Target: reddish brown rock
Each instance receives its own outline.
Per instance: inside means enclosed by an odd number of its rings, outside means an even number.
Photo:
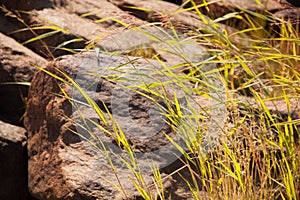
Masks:
[[[25,126],[28,132],[29,176],[29,189],[36,198],[43,199],[119,199],[126,198],[130,199],[141,198],[133,185],[129,176],[134,177],[131,171],[120,162],[119,154],[124,154],[124,150],[120,150],[115,140],[110,136],[103,133],[92,124],[87,128],[102,139],[109,149],[115,153],[112,158],[118,178],[117,182],[115,173],[111,168],[107,159],[100,150],[96,149],[83,139],[79,135],[90,138],[86,130],[75,123],[82,123],[82,116],[104,126],[110,130],[99,118],[92,109],[81,104],[77,107],[72,107],[68,99],[62,96],[61,87],[77,102],[83,101],[82,97],[77,97],[79,92],[43,72],[38,72],[32,82],[30,89],[29,97],[25,119]],[[57,67],[65,72],[71,77],[76,78],[76,82],[83,88],[86,88],[88,93],[104,112],[103,102],[108,109],[119,114],[120,123],[133,149],[140,157],[146,152],[150,153],[170,142],[164,137],[164,133],[172,135],[171,129],[166,125],[162,126],[159,130],[152,130],[148,114],[149,102],[139,96],[134,96],[129,105],[132,118],[122,111],[125,104],[122,100],[128,93],[120,91],[116,93],[115,82],[100,80],[96,85],[92,78],[82,72],[109,67],[113,68],[128,62],[128,57],[123,57],[100,54],[97,58],[95,53],[85,53],[72,56],[64,56],[48,64],[46,70],[61,76],[53,67]],[[174,182],[170,176],[164,192],[174,199],[188,199],[192,197],[186,193],[182,196],[182,186],[174,187],[169,182]],[[160,152],[164,155],[173,155],[174,160],[168,164],[170,157],[158,157],[162,155],[153,155],[157,158],[159,166],[170,164],[177,159],[169,145]],[[134,63],[135,68],[149,69],[158,67],[159,62],[150,60],[139,60]],[[141,132],[145,131],[153,136],[141,139],[131,134],[137,130]],[[146,171],[143,175],[146,186],[153,182],[150,173]],[[121,183],[126,193],[126,196],[119,191],[109,181],[117,184]],[[141,169],[149,165],[148,159],[139,159]],[[153,118],[158,124],[162,120]],[[78,135],[69,130],[78,131]],[[121,95],[119,99],[113,95]]]
[[[0,64],[0,115],[3,120],[8,121],[12,123],[22,125],[22,119],[25,109],[26,99],[28,91],[29,86],[19,84],[14,82],[20,82],[18,83],[26,82],[25,84],[31,81],[35,72],[37,71],[37,66],[43,66],[47,61],[34,53],[30,50],[18,43],[14,40],[0,33],[0,53],[1,57]]]
[[[131,26],[138,26],[144,24],[145,24],[145,22],[129,13],[125,12],[110,2],[105,0],[87,0],[83,2],[84,1],[76,0],[68,0],[68,3],[66,7],[65,5],[66,12],[76,14],[90,20],[98,20],[102,19],[104,21],[100,23],[105,26],[107,28],[118,30],[118,28],[123,26],[122,24],[118,24],[117,20],[121,21],[122,23],[127,24]],[[101,30],[97,33],[101,35]]]

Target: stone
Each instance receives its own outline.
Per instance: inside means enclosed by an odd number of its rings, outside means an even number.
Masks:
[[[260,4],[258,4],[256,0],[241,1],[237,0],[228,0],[218,1],[210,0],[206,0],[207,5],[205,6],[200,7],[199,10],[204,14],[214,19],[221,17],[231,12],[238,11],[241,9],[244,10],[248,10],[258,12],[262,12],[266,10],[272,12],[283,9],[289,7],[289,5],[285,4],[280,1],[276,0],[259,0]],[[197,3],[195,4],[204,4],[204,0],[197,0],[193,2]],[[190,3],[186,6],[188,7],[192,7],[191,3]],[[183,4],[184,3],[188,0],[183,0]]]
[[[62,47],[73,49],[82,49],[86,46],[85,42],[91,39],[95,36],[97,28],[101,29],[101,26],[82,18],[75,14],[71,14],[67,13],[64,9],[60,8],[47,8],[40,10],[35,10],[31,11],[28,15],[22,16],[24,20],[25,25],[21,23],[17,20],[8,16],[0,18],[1,22],[0,29],[3,33],[8,34],[13,38],[22,43],[23,43],[39,35],[45,34],[55,30],[50,29],[32,30],[24,30],[20,32],[18,30],[27,29],[26,25],[33,27],[52,26],[63,29],[59,31],[41,40],[37,40],[29,43],[24,44],[24,45],[43,57],[46,58],[52,59],[55,57],[69,53],[68,51],[62,50],[55,48],[65,42],[78,39],[77,41],[64,46]],[[85,28],[79,28],[83,26]]]
[[[178,157],[173,154],[178,153],[163,134],[167,133],[171,137],[175,137],[171,127],[162,120],[157,112],[156,106],[142,96],[123,89],[122,81],[116,82],[119,78],[108,76],[112,69],[118,69],[114,74],[122,73],[124,80],[133,80],[135,73],[144,73],[143,78],[152,77],[153,73],[161,68],[159,61],[139,59],[135,57],[106,55],[107,54],[83,53],[72,56],[63,56],[48,64],[45,69],[63,78],[65,76],[55,69],[61,70],[69,76],[73,78],[80,87],[86,90],[87,94],[94,100],[102,111],[109,123],[105,122],[92,108],[86,105],[87,101],[73,87],[54,78],[41,71],[35,76],[30,89],[25,120],[25,126],[28,133],[29,179],[29,189],[34,196],[39,199],[127,199],[142,198],[137,192],[132,182],[135,178],[131,171],[121,162],[119,156],[126,160],[129,158],[122,146],[114,136],[106,133],[113,132],[113,121],[109,120],[108,110],[113,113],[115,120],[123,130],[141,168],[145,185],[152,185],[151,172],[148,159],[152,157],[159,167],[165,167],[172,164]],[[181,196],[183,188],[178,184],[178,193],[171,191],[175,188],[168,183],[180,180],[168,180],[166,188],[166,194],[174,195],[175,199],[190,199],[192,194]],[[105,145],[116,171],[112,170],[101,144]],[[121,184],[126,192],[126,196],[110,183]],[[184,100],[180,90],[177,95],[179,102],[184,104]],[[104,79],[95,79],[90,72],[98,73]],[[100,125],[109,132],[102,132],[96,124]],[[157,98],[157,102],[163,107],[167,106]],[[130,69],[142,69],[142,71],[130,71]],[[102,140],[95,140],[92,135],[96,136]],[[65,91],[64,96],[61,89]],[[96,147],[90,144],[95,143]],[[74,100],[71,104],[70,99]]]
[[[218,32],[221,30],[225,31],[229,34],[238,32],[238,30],[229,26],[225,25],[221,23],[215,23],[216,27],[214,28],[206,24],[212,23],[206,15],[200,16],[194,13],[185,10],[181,7],[172,3],[159,0],[143,0],[139,1],[129,0],[112,0],[111,2],[123,10],[129,12],[138,17],[149,22],[161,22],[164,27],[170,28],[174,28],[181,33],[185,33],[189,31],[193,31],[211,34],[216,37],[221,37]],[[250,45],[249,37],[244,33],[239,33],[233,35],[230,39],[232,43],[237,44],[242,47],[246,47]],[[140,10],[135,8],[145,8]]]
[[[29,195],[27,185],[27,174],[27,155],[25,129],[0,121],[0,176],[1,181],[0,186],[0,199],[20,199],[24,200],[35,199]]]
[[[294,27],[296,31],[300,32],[300,8],[289,8],[291,9],[286,9],[278,11],[274,13],[274,16],[280,19],[282,19],[286,21],[289,21]],[[282,22],[279,21],[278,24],[278,28],[280,28]]]
[[[8,34],[19,42],[25,42],[39,35],[45,34],[55,30],[51,29],[29,30],[21,30],[30,27],[53,26],[61,30],[42,39],[25,44],[29,48],[38,54],[46,58],[52,58],[70,53],[57,47],[67,41],[78,40],[75,42],[71,42],[62,47],[73,49],[84,49],[87,45],[88,41],[96,43],[100,43],[105,38],[114,33],[119,32],[126,28],[126,26],[138,26],[145,23],[143,21],[121,10],[112,4],[104,0],[99,1],[91,0],[83,2],[81,1],[49,1],[49,4],[45,3],[41,9],[37,6],[35,9],[33,1],[28,1],[31,9],[26,15],[21,13],[17,14],[12,10],[3,9],[3,12],[0,13],[0,31],[6,34]],[[102,23],[94,22],[101,19],[105,20]],[[124,22],[124,24],[117,23],[114,19]],[[8,6],[6,7],[10,8],[10,2],[5,2]],[[22,17],[23,23],[20,22]],[[98,9],[98,13],[94,11]],[[24,4],[25,9],[27,4]],[[19,8],[19,10],[25,10],[23,9]]]
[[[0,65],[0,119],[10,122],[14,124],[22,125],[22,121],[23,115],[25,111],[26,99],[28,91],[29,85],[23,85],[19,83],[25,82],[25,84],[31,81],[35,72],[38,70],[36,66],[42,67],[47,61],[34,53],[11,38],[0,33],[0,52],[1,56]]]
[[[116,32],[119,28],[123,26],[116,21],[112,20],[114,19],[122,21],[121,22],[130,26],[139,26],[144,24],[146,23],[142,20],[129,13],[125,12],[110,2],[105,0],[87,0],[83,2],[84,1],[76,0],[68,0],[67,6],[65,6],[66,11],[69,13],[77,14],[78,15],[89,20],[93,20],[107,19],[101,22],[101,24],[106,28],[112,27]]]
[[[192,63],[196,63],[209,57],[206,49],[200,45],[194,40],[189,38],[186,34],[179,32],[176,33],[176,35],[169,30],[165,28],[154,26],[148,26],[144,27],[135,27],[131,29],[113,35],[108,39],[104,41],[98,46],[101,50],[109,52],[119,52],[122,54],[127,54],[135,56],[140,51],[146,51],[143,56],[147,55],[147,56],[154,59],[155,55],[173,66],[182,64],[188,62]],[[149,53],[147,54],[147,50]]]

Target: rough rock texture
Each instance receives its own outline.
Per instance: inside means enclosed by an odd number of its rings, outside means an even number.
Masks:
[[[145,55],[151,58],[151,56],[157,55],[159,58],[173,66],[184,63],[188,60],[192,63],[195,62],[195,63],[209,57],[209,55],[204,47],[196,43],[195,40],[187,39],[186,34],[178,32],[176,36],[168,29],[155,26],[146,26],[148,27],[133,28],[111,36],[106,40],[101,43],[98,47],[104,51],[113,52],[122,52],[122,54],[136,54],[140,51],[144,52],[139,54]],[[184,68],[188,68],[187,66]]]
[[[27,184],[27,155],[26,142],[25,129],[8,124],[0,121],[0,178],[0,199],[15,200],[19,199],[22,200],[32,199],[28,193]]]
[[[92,124],[91,120],[100,124],[111,132],[113,128],[99,118],[92,109],[82,104],[72,107],[67,98],[60,96],[62,87],[75,102],[84,101],[77,91],[51,77],[43,72],[39,72],[32,81],[25,120],[25,126],[28,132],[29,176],[29,188],[33,195],[40,199],[120,199],[126,197],[105,180],[111,181],[118,184],[107,160],[103,154],[70,130],[78,131],[79,134],[87,138],[92,139],[86,130],[90,130],[96,135],[101,138],[102,142],[115,154],[111,155],[118,174],[118,179],[124,188],[129,199],[133,199],[137,194],[128,176],[133,176],[131,172],[119,162],[119,155],[126,157],[126,153],[118,148],[117,141],[111,136],[105,134]],[[87,88],[87,92],[105,113],[104,103],[111,112],[117,115],[116,119],[124,131],[134,151],[139,155],[139,163],[144,170],[149,164],[145,156],[152,155],[159,165],[166,166],[177,159],[170,146],[161,147],[169,143],[163,133],[169,134],[172,138],[174,134],[168,125],[160,124],[161,120],[154,113],[149,120],[147,108],[152,105],[147,100],[133,94],[132,100],[126,101],[128,93],[121,90],[115,82],[102,79],[96,84],[85,72],[104,69],[111,70],[128,62],[128,57],[120,57],[101,54],[97,58],[95,53],[85,53],[74,56],[65,56],[49,64],[45,69],[59,75],[54,66],[64,71],[71,77],[76,78],[76,82],[83,88]],[[166,193],[172,194],[172,199],[189,199],[190,195],[184,194],[176,190],[183,190],[179,183],[175,191],[171,183],[168,187],[168,181],[174,182],[171,177],[166,183]],[[133,62],[136,69],[142,68],[146,70],[152,68],[156,69],[160,66],[157,61],[145,60],[140,60]],[[150,170],[144,177],[146,184],[151,184]],[[88,128],[82,129],[84,122],[83,117],[90,122]],[[159,150],[157,155],[150,153]],[[126,112],[126,104],[130,107]],[[161,127],[157,128],[155,122]],[[118,69],[122,71],[123,67]]]
[[[26,48],[14,40],[0,33],[0,53],[1,57],[0,64],[0,118],[1,118],[14,124],[21,124],[21,120],[25,110],[25,100],[27,96],[28,90],[28,86],[14,84],[14,82],[30,82],[32,78],[34,73],[38,69],[33,65],[41,66],[45,64],[46,60],[39,56],[35,54],[30,50]]]
[[[242,9],[254,11],[259,12],[263,12],[264,10],[273,11],[281,10],[288,7],[290,5],[283,1],[275,0],[260,0],[261,5],[258,5],[256,0],[241,1],[237,0],[228,0],[218,1],[210,0],[206,0],[207,6],[200,7],[199,10],[204,14],[213,18],[217,18],[234,11]],[[202,0],[195,0],[194,2],[197,4],[202,4],[205,2]],[[183,0],[183,3],[187,1],[188,0]],[[192,6],[189,2],[188,6]]]
[[[113,18],[122,22],[127,26],[138,26],[145,23],[143,21],[123,11],[105,0],[98,1],[94,0],[82,1],[75,1],[64,0],[60,1],[48,1],[40,7],[37,5],[36,1],[28,1],[28,6],[33,9],[26,15],[18,12],[14,12],[15,7],[7,6],[10,10],[3,10],[0,14],[0,31],[9,35],[22,43],[34,37],[53,31],[52,29],[32,30],[25,30],[18,32],[19,30],[28,28],[28,26],[32,27],[51,26],[60,28],[63,30],[50,35],[47,37],[42,39],[42,42],[39,40],[31,42],[25,45],[38,54],[44,57],[50,58],[69,53],[69,52],[54,48],[65,42],[80,38],[81,40],[67,44],[64,47],[75,49],[83,49],[86,45],[86,41],[93,41],[96,43],[100,43],[102,38],[109,35],[123,30],[124,26],[116,22]],[[18,20],[16,16],[23,19],[23,23]],[[97,20],[104,20],[101,22],[94,22]]]
[[[184,33],[190,30],[197,30],[206,33],[217,35],[216,30],[206,25],[199,15],[182,9],[180,6],[167,2],[159,0],[142,0],[138,1],[132,0],[112,0],[111,2],[123,10],[127,11],[140,18],[149,22],[162,22],[166,28],[174,27],[178,30]],[[240,45],[241,46],[248,46],[250,41],[248,41],[248,36],[242,32],[231,37],[232,42]],[[218,30],[226,30],[229,34],[237,31],[237,29],[225,25],[217,22]],[[202,16],[208,20],[208,18],[204,15]],[[135,8],[145,8],[141,10]]]
[[[22,16],[26,24],[32,27],[53,26],[61,29],[63,31],[58,31],[41,40],[34,41],[26,44],[25,45],[36,53],[42,56],[47,58],[51,58],[68,53],[67,51],[63,51],[55,48],[64,42],[69,41],[76,39],[82,39],[64,46],[63,47],[75,49],[81,49],[85,47],[85,42],[95,37],[95,34],[100,34],[96,32],[97,28],[101,30],[101,25],[93,23],[92,21],[86,20],[73,13],[69,14],[67,11],[62,8],[50,9],[52,8],[46,8],[42,10],[35,10],[31,11],[28,15]],[[8,17],[4,17],[3,14],[0,18],[0,31],[6,34],[8,34],[15,39],[20,42],[25,42],[35,37],[55,30],[50,29],[32,30],[26,30],[27,27],[14,18]],[[22,29],[26,29],[19,33],[18,31]]]
[[[122,25],[117,22],[112,20],[113,18],[119,20],[124,23],[133,26],[138,26],[146,23],[142,20],[122,10],[108,1],[104,0],[87,0],[83,2],[84,1],[76,0],[68,0],[68,5],[64,8],[70,13],[74,13],[78,15],[85,15],[86,19],[92,20],[107,19],[100,23],[106,26],[104,27],[111,28],[115,28],[122,27]]]

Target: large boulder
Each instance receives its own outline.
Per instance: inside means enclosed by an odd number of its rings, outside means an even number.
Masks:
[[[30,82],[32,79],[34,74],[37,70],[37,66],[41,66],[45,64],[46,60],[37,55],[11,38],[4,35],[0,32],[0,52],[1,56],[0,65],[0,97],[1,95],[0,104],[0,118],[3,120],[11,122],[11,123],[21,125],[22,123],[22,118],[25,111],[26,99],[29,87],[26,83]],[[22,82],[25,82],[25,85],[22,85]]]
[[[183,64],[190,65],[197,65],[209,56],[204,48],[192,40],[181,35],[176,39],[169,30],[155,27],[134,28],[112,36],[104,42],[93,52],[61,57],[49,63],[46,67],[47,72],[40,71],[35,77],[31,85],[25,118],[25,126],[28,132],[29,176],[29,188],[33,195],[40,199],[116,199],[140,197],[134,186],[133,181],[137,181],[131,171],[122,162],[120,156],[124,159],[128,157],[124,148],[125,144],[120,142],[115,135],[119,126],[126,136],[128,142],[135,153],[137,161],[144,175],[143,179],[146,185],[151,185],[152,181],[149,158],[153,158],[160,169],[176,169],[176,167],[169,167],[181,155],[165,136],[166,133],[171,137],[177,137],[177,131],[183,131],[187,128],[196,134],[195,119],[190,121],[171,126],[159,111],[174,107],[174,95],[178,98],[178,102],[184,113],[189,112],[190,108],[200,110],[199,105],[204,106],[209,100],[205,99],[197,105],[193,102],[187,103],[188,99],[192,94],[184,95],[185,91],[179,88],[176,84],[183,84],[187,87],[191,86],[187,79],[182,79],[183,83],[173,77],[172,73],[180,73],[174,68]],[[192,195],[186,190],[188,186],[178,175],[175,180],[171,175],[167,175],[164,181],[166,195],[173,199],[189,199]],[[129,53],[143,48],[153,48],[156,56],[167,62],[163,64],[155,60],[128,56]],[[165,84],[152,94],[149,90],[143,95],[133,92],[129,89],[141,84],[145,87],[155,87],[160,86],[160,82]],[[95,103],[90,103],[78,89],[78,84]],[[66,75],[75,80],[76,84],[69,84],[62,79],[67,80]],[[126,194],[119,191],[113,184],[121,185]],[[114,167],[113,169],[107,159],[108,152]],[[211,70],[213,66],[203,67],[203,70]],[[99,108],[98,112],[94,111],[96,103]],[[109,54],[103,54],[101,50],[109,51]],[[155,193],[155,189],[150,188],[151,193]],[[155,95],[159,90],[162,96]],[[116,56],[117,51],[124,53]],[[183,142],[179,136],[178,142]],[[114,116],[112,121],[111,117],[110,112]],[[173,173],[169,170],[164,170],[169,173]],[[105,145],[105,152],[102,145]]]
[[[28,132],[29,176],[29,188],[33,195],[40,199],[120,199],[124,198],[133,199],[140,196],[137,192],[132,181],[137,181],[131,171],[120,160],[120,155],[125,159],[127,159],[125,150],[118,147],[118,140],[108,133],[115,131],[113,124],[109,125],[90,107],[86,106],[87,102],[75,88],[42,71],[37,74],[32,82],[29,97],[25,119],[25,126]],[[159,167],[166,167],[178,158],[174,155],[176,151],[164,136],[164,133],[174,136],[170,128],[157,114],[157,110],[151,108],[151,103],[141,96],[122,90],[115,81],[119,80],[104,74],[106,70],[118,69],[116,73],[122,71],[125,63],[136,69],[141,68],[146,71],[138,73],[145,73],[142,77],[151,76],[151,70],[148,74],[147,69],[159,69],[160,63],[153,60],[136,60],[132,58],[133,65],[128,61],[128,57],[106,55],[104,54],[85,53],[72,56],[64,56],[48,64],[45,69],[62,78],[66,78],[57,68],[76,80],[76,83],[86,90],[87,94],[95,100],[104,116],[109,120],[108,111],[112,112],[125,134],[131,147],[137,155],[138,162],[144,174],[144,184],[152,185],[151,173],[147,156],[153,156]],[[171,183],[177,181],[166,179],[166,193],[173,199],[189,199],[191,194],[184,197],[177,191],[183,191],[178,183],[175,188]],[[95,82],[90,73],[103,70],[100,76],[105,78]],[[112,152],[111,157],[114,169],[107,160],[106,152]],[[118,190],[113,184],[121,184],[127,195]],[[94,140],[92,135],[96,135],[102,141]],[[107,151],[103,151],[101,144],[106,145]],[[98,128],[96,124],[101,125],[106,131]],[[130,79],[130,75],[124,80]],[[159,104],[164,105],[158,99]],[[151,152],[161,153],[157,155]],[[182,100],[179,94],[178,98]]]
[[[22,200],[26,200],[33,199],[29,194],[27,186],[27,174],[27,155],[25,129],[23,128],[8,124],[0,121],[0,176],[1,183],[0,184],[0,199],[7,199],[16,200],[18,199]]]

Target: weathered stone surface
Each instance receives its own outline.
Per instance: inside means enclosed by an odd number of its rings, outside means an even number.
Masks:
[[[171,31],[167,29],[155,26],[148,26],[146,27],[136,27],[113,35],[99,45],[99,48],[105,51],[112,52],[122,52],[122,54],[131,53],[142,51],[151,51],[152,55],[156,55],[160,58],[165,61],[169,64],[173,66],[189,62],[192,63],[196,63],[203,60],[209,56],[206,49],[200,45],[194,40],[189,38],[184,34],[177,32],[175,36]],[[187,70],[188,66],[185,67]]]
[[[114,19],[118,20],[126,24],[133,26],[138,26],[144,24],[145,24],[145,22],[129,13],[125,12],[119,8],[108,1],[104,0],[88,0],[84,1],[76,0],[68,0],[68,4],[65,8],[67,12],[76,14],[80,16],[82,15],[86,18],[90,20],[94,20],[107,19],[102,22],[101,23],[107,27],[107,28],[112,27],[116,29],[116,32],[118,27],[122,27],[123,25],[117,23]],[[101,34],[101,32],[98,33]]]
[[[1,57],[0,64],[0,117],[4,120],[9,121],[12,123],[21,125],[21,120],[25,110],[25,100],[27,96],[28,90],[28,86],[20,85],[13,83],[16,82],[30,82],[33,76],[38,69],[33,65],[42,66],[47,62],[45,60],[20,44],[14,40],[0,33],[0,53]]]
[[[0,121],[0,181],[0,199],[5,199],[18,200],[16,199],[24,200],[31,199],[27,187],[27,159],[26,142],[25,129],[23,128],[14,126]]]
[[[82,104],[72,107],[68,99],[59,95],[61,93],[60,88],[64,88],[68,95],[77,102],[84,101],[77,91],[40,71],[32,81],[25,120],[25,126],[28,132],[29,176],[29,188],[33,195],[40,199],[117,199],[126,198],[106,180],[119,184],[105,156],[86,141],[70,131],[70,129],[87,138],[92,139],[88,132],[77,124],[84,125],[82,116],[88,121],[92,120],[112,132],[112,127],[107,124],[90,108]],[[46,69],[54,73],[59,74],[54,67],[64,71],[70,76],[76,79],[77,84],[86,89],[88,93],[96,102],[103,111],[107,112],[102,103],[113,113],[115,118],[125,133],[129,143],[137,155],[139,164],[144,172],[144,178],[146,186],[152,182],[150,172],[146,169],[149,165],[147,155],[153,156],[153,159],[157,161],[159,166],[166,166],[177,159],[176,152],[164,135],[164,133],[174,136],[172,129],[166,124],[161,124],[162,120],[152,113],[150,121],[148,110],[152,106],[150,102],[138,95],[122,90],[114,80],[99,79],[96,84],[88,73],[97,70],[111,70],[129,61],[127,57],[122,57],[100,54],[96,57],[96,53],[84,53],[73,56],[64,56],[49,64]],[[113,137],[102,132],[92,122],[87,128],[100,138],[109,150],[118,176],[118,180],[126,192],[128,198],[132,199],[139,196],[134,188],[129,176],[134,177],[131,171],[120,162],[120,155],[126,159],[126,153],[117,146],[117,142]],[[134,62],[134,69],[158,69],[160,65],[158,61],[141,59]],[[174,199],[188,199],[190,195],[181,196],[172,191],[172,186],[166,187],[166,193],[173,194]],[[151,71],[142,73],[152,76]],[[128,95],[133,99],[126,101]],[[132,76],[126,74],[125,79]],[[123,71],[123,65],[118,71]],[[129,70],[133,67],[130,63]],[[178,185],[178,190],[183,190]],[[177,98],[181,99],[178,93]],[[157,151],[157,154],[150,154]],[[105,76],[105,73],[99,75]],[[154,124],[158,123],[159,127]]]
[[[98,1],[93,0],[85,1],[70,1],[64,0],[59,3],[49,2],[50,5],[46,4],[42,9],[34,8],[34,4],[29,14],[20,14],[26,26],[14,17],[13,10],[0,13],[0,31],[6,34],[10,34],[10,36],[21,42],[24,42],[39,35],[54,31],[50,29],[34,30],[24,30],[20,32],[14,32],[28,27],[55,26],[64,30],[56,33],[48,37],[42,39],[43,43],[39,40],[26,44],[30,49],[44,57],[51,58],[69,53],[69,52],[54,48],[56,47],[64,42],[78,38],[82,38],[82,41],[73,42],[63,47],[74,49],[82,49],[87,45],[86,41],[93,41],[99,44],[101,40],[109,35],[123,30],[124,26],[116,22],[115,19],[121,21],[125,24],[132,26],[137,26],[143,24],[143,21],[121,10],[112,4],[104,0]],[[101,19],[107,19],[100,23],[94,23],[95,20],[99,20]],[[34,1],[29,1],[29,4],[33,4]]]
[[[205,23],[211,23],[208,18],[204,14],[202,17],[207,20],[203,20],[200,16],[194,13],[185,10],[179,6],[171,3],[159,0],[143,0],[139,1],[131,0],[112,0],[111,2],[113,3],[123,10],[127,11],[140,18],[149,22],[163,22],[164,26],[170,28],[170,24],[177,30],[184,33],[190,30],[196,31],[195,30],[211,34],[218,37],[218,31],[222,30],[226,30],[229,35],[232,33],[236,33],[237,29],[225,25],[220,23],[216,23],[218,28],[215,29]],[[230,39],[234,43],[240,46],[249,46],[250,42],[247,35],[243,33],[234,34]],[[145,8],[141,10],[135,8]]]
[[[259,0],[260,4],[258,4],[256,0],[241,1],[237,0],[228,0],[218,1],[210,0],[206,0],[207,6],[203,6],[198,9],[204,14],[213,18],[217,18],[229,13],[229,12],[233,12],[241,9],[253,11],[260,12],[267,10],[272,12],[273,11],[281,10],[285,8],[289,7],[289,5],[280,1],[276,0]],[[202,0],[196,0],[195,3],[198,4],[202,4],[205,2]],[[183,3],[187,1],[188,0],[183,0]],[[191,6],[190,3],[189,6]]]
[[[51,58],[68,53],[69,52],[54,48],[56,47],[64,42],[79,38],[83,39],[80,41],[74,42],[64,46],[63,47],[74,49],[81,49],[86,46],[85,42],[95,37],[95,34],[101,34],[96,32],[97,28],[101,30],[101,25],[82,18],[75,14],[69,14],[65,9],[61,8],[52,9],[50,8],[46,8],[42,10],[35,10],[31,11],[28,15],[22,16],[26,24],[32,27],[53,26],[58,28],[62,28],[62,31],[58,32],[40,40],[34,41],[29,43],[25,45],[36,53],[46,58]],[[16,19],[2,16],[0,19],[0,31],[11,36],[20,42],[25,42],[37,36],[53,31],[55,31],[51,29],[32,30],[24,30],[20,32],[13,32],[23,29],[27,28],[25,25],[19,22]]]

